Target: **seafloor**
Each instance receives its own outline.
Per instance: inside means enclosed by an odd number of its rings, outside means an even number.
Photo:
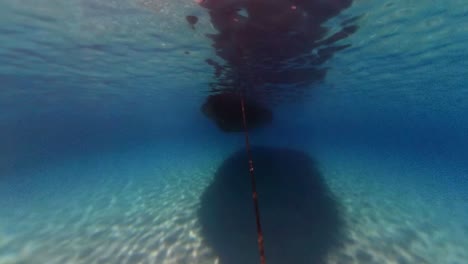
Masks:
[[[102,153],[23,171],[1,185],[0,230],[0,263],[87,263],[220,263],[218,254],[206,242],[200,222],[201,197],[211,183],[220,163],[243,145],[205,145],[199,144],[172,144],[141,147],[126,151]],[[409,157],[391,151],[385,152],[362,148],[309,147],[302,145],[301,149],[315,159],[324,180],[340,207],[340,212],[344,220],[342,237],[339,246],[326,251],[325,263],[408,263],[461,264],[468,259],[468,223],[467,197],[457,186],[456,177],[463,176],[451,166],[447,169],[421,157]],[[313,245],[303,244],[304,250]],[[265,234],[266,244],[270,238]],[[244,181],[249,181],[247,172]],[[250,261],[257,264],[257,258]],[[230,238],[225,236],[227,244]]]

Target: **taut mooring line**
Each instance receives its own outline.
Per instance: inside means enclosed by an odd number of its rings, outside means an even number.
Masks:
[[[256,187],[256,182],[254,173],[254,169],[250,146],[248,131],[247,127],[245,107],[244,98],[241,92],[240,96],[243,124],[245,135],[246,150],[248,158],[249,170],[251,180],[252,190],[252,195],[254,206],[256,218],[257,236],[258,247],[260,255],[260,264],[266,264],[266,260],[265,256],[263,234],[261,226],[259,205],[257,192]]]

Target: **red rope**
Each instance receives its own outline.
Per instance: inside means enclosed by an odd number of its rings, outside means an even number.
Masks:
[[[252,191],[252,195],[254,206],[256,216],[257,238],[258,245],[260,256],[260,264],[266,264],[264,249],[264,243],[263,236],[260,219],[260,213],[258,199],[258,195],[256,189],[256,184],[254,172],[253,162],[250,149],[249,137],[248,134],[245,109],[244,98],[241,94],[241,106],[242,112],[243,124],[245,135],[246,149],[248,157],[249,171],[251,179]]]

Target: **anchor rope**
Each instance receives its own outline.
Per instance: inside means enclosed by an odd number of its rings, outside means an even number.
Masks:
[[[266,264],[266,261],[264,247],[264,240],[263,235],[260,218],[260,211],[259,207],[258,196],[256,188],[256,182],[254,172],[254,168],[249,139],[247,124],[246,117],[245,104],[243,95],[241,93],[240,97],[242,114],[242,118],[245,136],[246,152],[247,152],[248,160],[249,172],[251,180],[252,191],[252,195],[254,206],[255,213],[256,217],[257,237],[258,246],[260,257],[260,264]]]

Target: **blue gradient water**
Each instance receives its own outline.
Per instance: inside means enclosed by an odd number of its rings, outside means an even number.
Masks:
[[[244,147],[243,135],[223,133],[198,110],[206,97],[213,70],[203,60],[214,55],[205,33],[213,32],[206,11],[190,1],[159,1],[120,0],[111,2],[84,0],[59,1],[1,0],[0,5],[0,258],[0,264],[9,263],[219,263],[219,253],[207,243],[197,211],[204,205],[201,198],[221,164],[234,152]],[[324,180],[340,205],[345,225],[345,235],[341,246],[326,253],[325,263],[466,263],[468,259],[468,139],[468,49],[468,7],[465,1],[368,1],[360,0],[336,19],[360,15],[359,30],[343,42],[352,44],[351,48],[338,52],[326,65],[329,71],[324,82],[316,85],[300,100],[274,105],[275,118],[271,126],[251,131],[251,142],[255,145],[296,149],[305,152],[316,160]],[[184,18],[189,13],[200,18],[197,31],[190,30]],[[333,27],[336,20],[327,22]]]

